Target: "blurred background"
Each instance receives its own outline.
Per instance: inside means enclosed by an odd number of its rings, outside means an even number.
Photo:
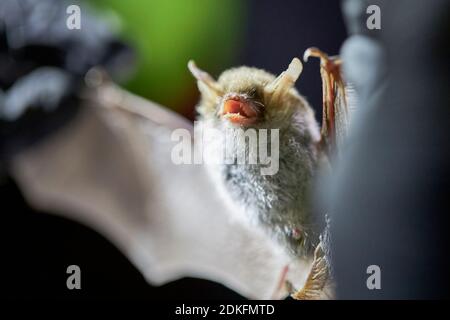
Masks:
[[[187,60],[194,59],[198,65],[216,77],[223,71],[233,66],[246,65],[263,68],[275,74],[283,71],[294,56],[301,57],[305,49],[311,46],[317,46],[331,54],[337,54],[346,34],[341,14],[339,1],[298,1],[290,0],[281,2],[249,0],[245,1],[233,0],[224,2],[203,0],[176,0],[170,1],[154,0],[150,1],[140,0],[123,1],[119,0],[85,1],[91,5],[97,14],[114,26],[120,35],[136,52],[136,64],[130,79],[124,83],[125,87],[138,94],[175,110],[193,120],[194,114],[194,106],[198,98],[198,91],[194,80],[186,68]],[[320,117],[321,107],[321,84],[316,60],[307,65],[297,86],[315,107]]]
[[[263,68],[275,74],[283,71],[294,56],[301,57],[305,49],[311,46],[317,46],[331,54],[337,54],[346,34],[341,14],[339,1],[296,1],[292,0],[277,2],[266,0],[249,0],[245,1],[233,0],[224,2],[203,0],[146,1],[142,0],[123,1],[119,0],[101,0],[87,2],[95,8],[98,14],[117,27],[120,34],[136,51],[136,66],[130,80],[125,83],[126,87],[136,93],[173,109],[192,119],[194,115],[194,106],[198,98],[198,93],[195,82],[186,67],[187,61],[194,59],[198,65],[216,77],[223,71],[233,66],[246,65]],[[306,66],[298,85],[301,91],[315,107],[321,113],[321,84],[316,60]]]
[[[201,0],[185,1],[181,0],[167,1],[158,1],[133,0],[126,2],[118,0],[89,1],[99,15],[116,27],[119,33],[136,51],[136,63],[134,72],[129,80],[124,83],[127,88],[136,93],[173,109],[192,119],[194,115],[194,106],[198,98],[198,91],[194,80],[186,68],[187,60],[194,59],[198,65],[216,77],[223,71],[233,66],[246,65],[263,68],[275,74],[283,71],[294,56],[301,57],[305,49],[311,46],[317,46],[332,54],[337,54],[346,34],[341,14],[339,1],[285,1],[278,3],[267,0],[230,1],[224,2]],[[321,113],[321,84],[316,60],[306,66],[297,87]]]

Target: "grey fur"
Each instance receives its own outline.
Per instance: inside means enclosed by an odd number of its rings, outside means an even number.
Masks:
[[[279,171],[274,175],[261,175],[260,168],[265,164],[222,164],[217,167],[220,173],[221,181],[233,200],[245,213],[248,219],[265,230],[294,256],[299,257],[311,255],[320,237],[314,230],[309,204],[311,183],[315,172],[319,156],[317,151],[318,133],[318,127],[312,111],[308,104],[298,93],[294,88],[290,89],[283,98],[274,105],[266,105],[262,93],[265,85],[272,81],[275,77],[267,72],[252,68],[243,67],[225,71],[220,77],[218,83],[225,93],[237,93],[252,97],[264,105],[264,119],[251,127],[258,129],[279,129]],[[203,97],[198,109],[200,115],[199,120],[208,126],[223,130],[233,125],[218,116],[217,111],[220,107],[220,101]]]

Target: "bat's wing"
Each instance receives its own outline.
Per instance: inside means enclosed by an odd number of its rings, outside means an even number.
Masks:
[[[36,208],[64,216],[89,226],[105,236],[120,249],[141,272],[151,284],[158,285],[187,276],[207,279],[221,283],[247,297],[254,298],[270,298],[279,286],[280,277],[283,269],[290,261],[267,237],[231,219],[229,209],[216,191],[202,165],[176,165],[171,160],[171,151],[176,142],[171,141],[172,128],[183,128],[188,132],[192,132],[192,125],[178,116],[154,104],[132,95],[113,85],[101,85],[90,97],[75,120],[55,136],[17,156],[13,162],[13,175],[29,203]],[[289,272],[287,279],[300,288],[308,269],[308,262],[296,262],[295,273]],[[282,287],[281,296],[289,294]]]

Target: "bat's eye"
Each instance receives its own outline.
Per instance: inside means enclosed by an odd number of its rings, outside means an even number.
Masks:
[[[226,100],[223,104],[221,115],[230,122],[238,124],[247,125],[252,124],[258,121],[261,117],[262,109],[260,105],[248,99],[232,98]]]

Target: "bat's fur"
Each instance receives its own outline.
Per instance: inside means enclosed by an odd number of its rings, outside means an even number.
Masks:
[[[224,164],[216,166],[213,170],[219,181],[239,210],[238,214],[242,214],[254,225],[262,226],[266,230],[285,248],[295,257],[311,256],[318,241],[318,235],[314,231],[312,218],[309,209],[309,195],[312,178],[316,170],[318,159],[317,144],[320,138],[319,129],[312,110],[306,101],[293,87],[274,101],[268,102],[264,95],[264,87],[275,79],[273,75],[256,68],[240,67],[225,71],[218,79],[217,84],[224,95],[216,96],[199,83],[202,98],[197,108],[200,122],[205,126],[223,130],[238,126],[220,117],[217,112],[223,102],[222,97],[228,94],[239,94],[247,96],[264,105],[264,115],[261,120],[250,127],[257,129],[279,129],[279,171],[274,175],[261,175],[260,167],[265,164]],[[218,142],[212,141],[203,148],[219,149],[225,147]]]

